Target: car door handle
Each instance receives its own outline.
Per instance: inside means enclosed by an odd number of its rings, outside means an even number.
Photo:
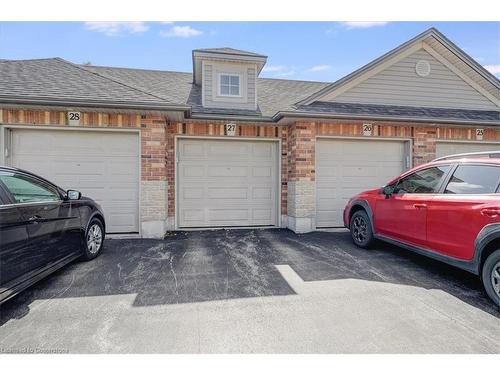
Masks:
[[[418,204],[414,204],[413,207],[416,209],[423,209],[427,208],[427,204],[419,203],[421,204],[416,203]]]
[[[486,208],[481,210],[481,214],[484,216],[492,217],[496,217],[496,216],[500,215],[500,208]]]
[[[42,217],[38,215],[35,215],[31,216],[28,220],[29,223],[31,224],[35,224],[41,221],[42,219]]]

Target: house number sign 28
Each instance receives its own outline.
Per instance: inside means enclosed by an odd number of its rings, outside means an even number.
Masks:
[[[70,126],[79,126],[80,124],[80,120],[81,116],[80,112],[75,112],[72,111],[68,112],[68,121]]]

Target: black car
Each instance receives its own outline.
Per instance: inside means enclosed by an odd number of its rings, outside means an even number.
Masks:
[[[105,236],[105,224],[104,215],[100,206],[90,198],[82,197],[80,192],[73,190],[64,190],[41,177],[20,169],[0,166],[0,304],[49,274],[78,258],[90,260],[98,256],[102,250]]]

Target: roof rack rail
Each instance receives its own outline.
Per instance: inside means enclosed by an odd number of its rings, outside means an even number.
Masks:
[[[432,161],[436,161],[458,159],[470,157],[480,157],[489,158],[500,158],[500,151],[487,151],[483,152],[477,152],[465,153],[455,154],[437,158]]]

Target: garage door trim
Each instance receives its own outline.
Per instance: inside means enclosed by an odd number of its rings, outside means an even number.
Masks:
[[[482,140],[484,141],[478,140],[463,140],[443,139],[436,139],[436,143],[454,143],[469,144],[473,144],[492,145],[500,145],[500,142],[494,141]]]
[[[488,145],[500,147],[500,142],[495,141],[483,140],[465,140],[443,139],[436,139],[436,158],[443,157],[438,155],[437,148],[438,148],[438,144],[452,144],[473,145],[477,145],[488,146]]]
[[[318,140],[326,140],[330,139],[343,140],[371,141],[397,141],[404,142],[406,147],[407,157],[405,163],[406,170],[410,170],[413,166],[413,141],[411,137],[389,137],[367,136],[353,136],[318,135],[316,138],[316,146]],[[317,192],[317,174],[315,180],[315,195]],[[315,168],[317,168],[317,154],[315,151]],[[317,217],[317,211],[318,207],[315,204],[315,217]],[[315,228],[320,230],[324,227],[318,227],[315,222]]]
[[[141,129],[102,128],[75,126],[74,127],[62,126],[21,125],[15,124],[7,124],[1,123],[3,130],[0,134],[0,162],[5,165],[9,164],[6,159],[10,157],[11,138],[12,130],[18,129],[37,130],[44,131],[42,130],[63,131],[108,132],[129,133],[133,133],[137,134],[138,150],[138,179],[137,183],[138,189],[138,201],[137,208],[138,212],[137,219],[138,236],[142,236],[141,213],[142,208],[141,195],[142,168],[141,167],[142,163],[141,154],[142,156]],[[6,157],[5,149],[7,145],[10,153]]]
[[[282,194],[282,182],[281,177],[282,168],[281,158],[282,140],[278,138],[250,137],[211,136],[201,136],[179,135],[175,135],[175,153],[174,174],[175,178],[174,191],[174,207],[175,211],[174,220],[174,226],[176,230],[199,230],[199,228],[179,227],[179,196],[178,198],[179,191],[178,184],[179,180],[178,173],[178,164],[179,160],[178,155],[179,145],[179,141],[183,139],[216,140],[235,141],[250,141],[273,142],[277,144],[276,163],[277,161],[277,197],[276,226],[269,226],[278,228],[282,226],[281,202]],[[209,227],[202,227],[205,229],[209,229]]]

